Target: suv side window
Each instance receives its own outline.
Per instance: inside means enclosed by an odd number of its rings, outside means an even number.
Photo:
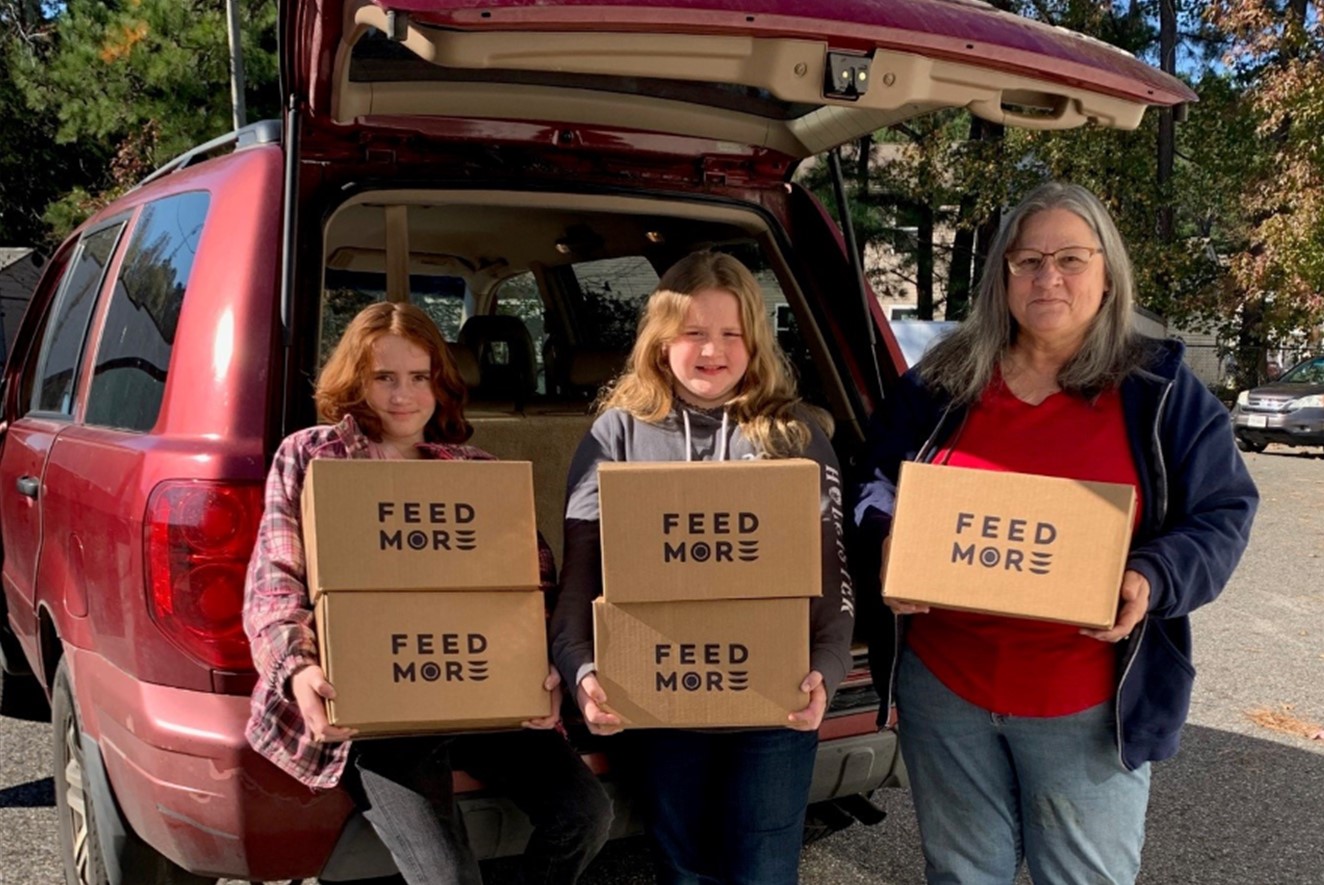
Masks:
[[[37,365],[37,385],[30,405],[33,411],[66,415],[72,415],[77,368],[82,355],[90,317],[108,265],[124,223],[122,219],[85,236],[67,271],[46,331]]]
[[[323,365],[351,319],[362,309],[374,303],[387,300],[385,274],[380,272],[343,270],[328,267],[325,272],[325,289],[323,298],[318,368]],[[447,342],[455,342],[467,313],[468,295],[464,279],[455,276],[411,274],[409,302],[424,310],[435,322]]]
[[[496,311],[498,315],[514,316],[521,320],[529,332],[533,345],[537,394],[544,394],[548,391],[544,359],[545,330],[546,326],[544,305],[534,275],[530,272],[524,272],[501,282],[496,290]],[[499,363],[508,363],[510,357],[506,350],[506,342],[493,342],[493,359]]]
[[[171,196],[146,205],[141,212],[112,293],[98,349],[84,420],[89,424],[144,431],[155,425],[163,396],[177,323],[211,196],[203,191]]]
[[[660,276],[646,257],[630,256],[579,263],[573,267],[583,298],[584,316],[581,323],[585,343],[598,349],[628,352],[633,345],[639,320],[648,298],[657,286]]]
[[[632,347],[642,307],[658,282],[658,275],[646,257],[635,255],[585,261],[557,268],[555,272],[570,277],[577,292],[572,309],[575,320],[573,335],[578,348],[625,354]],[[549,314],[533,272],[525,272],[503,280],[496,290],[496,314],[516,317],[523,322],[534,345],[538,395],[564,395],[568,391],[563,374],[565,367],[555,355],[565,350],[564,329],[559,335],[552,330],[562,328],[556,317]],[[495,353],[496,360],[504,359],[499,349]]]

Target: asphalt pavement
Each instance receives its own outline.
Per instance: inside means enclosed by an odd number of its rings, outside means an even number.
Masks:
[[[1263,497],[1250,548],[1223,597],[1194,616],[1195,660],[1199,675],[1182,751],[1175,759],[1155,766],[1141,885],[1324,885],[1324,740],[1310,737],[1324,727],[1324,468],[1319,449],[1293,450],[1272,446],[1265,454],[1245,456]],[[59,882],[49,725],[0,719],[0,885],[44,885]],[[889,814],[878,827],[853,826],[806,848],[801,879],[807,885],[907,885],[923,882],[923,861],[907,792],[890,790],[875,797]],[[651,881],[643,840],[632,839],[610,844],[584,877],[584,885],[634,885]],[[497,863],[486,870],[489,884],[510,881],[510,863]]]

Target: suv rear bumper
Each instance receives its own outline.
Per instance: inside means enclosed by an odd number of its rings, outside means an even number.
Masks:
[[[200,692],[140,682],[98,654],[67,648],[84,733],[85,755],[98,754],[105,778],[88,785],[102,819],[115,808],[132,830],[159,852],[189,871],[250,879],[292,879],[317,874],[329,856],[353,807],[342,791],[313,792],[252,751],[243,735],[249,712],[249,697]],[[95,764],[88,766],[92,780],[97,780]]]
[[[890,730],[878,731],[876,724],[877,711],[871,709],[866,712],[854,712],[825,719],[820,729],[820,741],[809,799],[810,803],[862,793],[869,793],[881,786],[898,787],[907,785],[901,761],[896,733]]]
[[[902,786],[906,784],[895,732],[876,730],[876,710],[841,714],[825,719],[820,731],[820,740],[809,797],[810,804],[871,792],[877,788]],[[526,818],[505,797],[482,791],[482,786],[460,775],[474,791],[459,797],[471,846],[479,858],[503,857],[519,853],[528,840],[529,826]],[[611,830],[611,838],[642,832],[642,813],[609,775],[604,784],[613,801],[615,818]],[[605,760],[599,752],[585,757],[596,771]],[[458,789],[463,790],[466,784],[460,782]],[[613,738],[604,738],[597,741],[608,742]]]
[[[251,750],[242,734],[250,709],[248,697],[199,692],[140,682],[99,655],[69,647],[67,652],[84,729],[85,755],[100,759],[88,766],[91,792],[107,839],[113,838],[119,817],[157,851],[192,872],[248,879],[295,879],[333,872],[338,876],[387,874],[391,869],[385,849],[342,791],[312,792]],[[904,783],[894,732],[876,731],[874,709],[830,716],[821,728],[810,801],[818,802]],[[526,842],[530,824],[506,797],[485,793],[477,783],[461,774],[456,781],[474,853],[483,858],[517,854]],[[617,805],[612,836],[640,831],[640,823],[628,800],[608,785]]]
[[[810,793],[810,804],[870,793],[878,787],[897,787],[907,785],[895,733],[876,729],[876,708],[865,711],[839,714],[825,720],[820,730],[820,741]],[[526,816],[504,795],[485,791],[482,785],[462,774],[457,776],[458,801],[472,850],[480,860],[518,855],[527,843],[532,828]],[[361,815],[353,814],[323,874],[336,881],[389,875],[395,871],[386,850]],[[614,804],[611,839],[643,832],[642,813],[626,791],[608,777],[604,785]],[[604,757],[597,753],[584,757],[596,771]],[[594,741],[609,742],[611,737]]]
[[[1324,446],[1324,408],[1308,408],[1287,412],[1274,413],[1248,412],[1239,407],[1231,414],[1236,435],[1255,444],[1281,443],[1291,446]]]

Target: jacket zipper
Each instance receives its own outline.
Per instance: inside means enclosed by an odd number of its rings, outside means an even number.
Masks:
[[[1173,382],[1167,381],[1157,407],[1151,435],[1152,448],[1155,455],[1157,495],[1156,522],[1159,527],[1165,522],[1168,505],[1168,485],[1166,465],[1159,436],[1159,428]],[[1116,690],[1114,713],[1117,751],[1120,764],[1127,771],[1133,770],[1125,761],[1122,726],[1122,690],[1131,671],[1148,626],[1148,614],[1140,622],[1139,635],[1135,636],[1128,651],[1125,665]]]
[[[895,680],[901,651],[902,627],[901,617],[894,616],[894,651],[889,673],[889,681],[884,723],[890,718],[891,707],[895,704]],[[949,404],[944,410],[933,431],[917,453],[915,461],[921,463],[926,462],[931,456],[937,445],[937,438],[947,423],[954,406]],[[968,409],[961,421],[962,428],[968,415]]]

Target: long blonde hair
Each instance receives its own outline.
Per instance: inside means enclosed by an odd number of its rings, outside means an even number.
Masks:
[[[372,345],[387,334],[395,334],[425,350],[430,357],[432,388],[436,403],[434,414],[424,427],[424,437],[428,442],[459,443],[468,439],[474,432],[462,413],[467,390],[436,325],[421,308],[406,303],[378,302],[363,309],[351,320],[319,375],[314,396],[319,416],[330,423],[337,423],[346,415],[352,415],[363,432],[372,439],[381,441],[381,422],[366,400],[366,387],[373,365]]]
[[[738,301],[743,336],[749,355],[748,368],[736,388],[736,394],[725,406],[744,434],[761,453],[773,458],[799,455],[809,446],[811,430],[795,413],[800,402],[787,359],[778,344],[766,316],[761,289],[750,271],[735,257],[705,250],[687,255],[665,273],[649,299],[634,344],[624,370],[599,401],[599,412],[616,407],[648,423],[659,423],[672,411],[676,382],[668,361],[667,345],[678,336],[695,293],[715,289],[731,293]]]

